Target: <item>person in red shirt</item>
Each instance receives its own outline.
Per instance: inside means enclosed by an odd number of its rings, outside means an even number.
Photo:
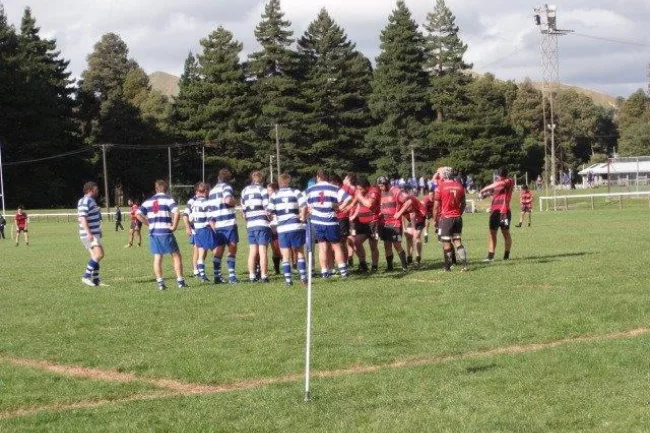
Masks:
[[[512,243],[511,235],[509,231],[511,219],[511,214],[510,203],[514,186],[513,180],[509,176],[506,168],[499,169],[496,181],[482,189],[479,193],[479,198],[488,195],[492,195],[492,200],[489,224],[490,234],[488,248],[488,255],[484,262],[491,262],[494,258],[497,241],[497,234],[500,228],[503,235],[505,245],[504,260],[509,260]]]
[[[434,202],[435,190],[429,190],[427,194],[421,201],[426,211],[426,228],[424,234],[424,242],[428,243],[429,232],[431,223],[431,221],[435,219],[434,210]]]
[[[141,233],[142,222],[139,221],[137,217],[137,212],[140,206],[135,202],[133,200],[129,199],[127,203],[130,209],[131,223],[129,234],[129,238],[128,242],[125,247],[128,248],[132,247],[135,235],[137,235],[138,241],[138,245],[140,248],[142,240]]]
[[[402,218],[394,218],[404,204],[408,197],[406,193],[402,191],[397,187],[391,187],[389,179],[383,176],[376,179],[381,192],[381,212],[382,222],[380,232],[380,237],[384,244],[388,272],[393,271],[393,248],[397,251],[402,267],[402,273],[407,272],[407,263],[406,252],[403,250],[401,241],[403,232],[402,229]]]
[[[407,243],[407,264],[413,263],[413,256],[415,256],[415,261],[418,266],[421,262],[422,244],[422,231],[424,230],[426,222],[426,210],[416,195],[417,191],[412,189],[406,190],[407,196],[404,205],[395,216],[395,218],[400,218],[404,217],[408,224],[408,228],[405,230],[405,234]]]
[[[368,272],[368,267],[363,243],[368,240],[370,246],[372,266],[371,269],[374,272],[378,270],[379,252],[378,248],[379,232],[379,227],[381,216],[381,193],[377,187],[371,185],[369,181],[365,176],[358,179],[355,199],[358,204],[355,212],[356,216],[356,223],[355,248],[360,261],[358,269],[362,272]]]
[[[463,185],[454,179],[454,170],[450,167],[444,167],[440,169],[441,179],[435,192],[434,203],[435,225],[439,228],[440,238],[443,244],[444,260],[444,271],[449,272],[455,261],[453,256],[456,254],[464,266],[460,271],[467,271],[467,254],[461,240],[463,224],[462,216],[466,206],[465,190]],[[454,245],[456,250],[454,253]]]
[[[17,212],[14,216],[14,224],[16,232],[16,247],[19,246],[20,233],[23,233],[24,238],[26,246],[29,246],[28,230],[28,226],[29,222],[28,219],[28,215],[24,212],[24,208],[22,205],[17,207]]]
[[[350,268],[354,265],[355,239],[354,231],[355,232],[354,222],[350,218],[352,211],[356,205],[356,201],[354,198],[356,191],[357,176],[353,173],[348,173],[342,181],[341,181],[339,176],[334,176],[334,184],[342,188],[349,195],[353,198],[352,202],[344,208],[337,211],[337,216],[341,233],[343,250],[349,267]]]
[[[528,214],[528,227],[532,226],[531,225],[532,203],[534,198],[532,193],[527,185],[523,185],[522,190],[520,196],[520,218],[518,224],[516,224],[516,227],[521,227],[526,214]]]

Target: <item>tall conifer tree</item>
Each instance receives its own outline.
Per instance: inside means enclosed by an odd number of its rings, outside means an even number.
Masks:
[[[373,90],[370,100],[370,106],[374,117],[378,123],[369,130],[368,138],[378,158],[374,163],[377,171],[386,174],[408,174],[410,163],[410,146],[420,144],[425,137],[424,127],[430,118],[427,100],[428,77],[424,69],[424,54],[423,39],[405,3],[401,0],[389,18],[389,22],[381,34],[381,52],[378,58],[372,85]]]
[[[311,146],[304,151],[303,163],[308,172],[314,172],[317,167],[325,167],[332,170],[367,170],[367,165],[363,163],[365,154],[364,137],[370,122],[370,118],[367,99],[371,90],[370,86],[372,74],[368,60],[355,50],[355,45],[349,41],[343,29],[337,25],[325,9],[322,9],[298,43],[298,49],[302,57],[306,72],[306,76],[302,86],[308,112],[304,121],[306,138]]]

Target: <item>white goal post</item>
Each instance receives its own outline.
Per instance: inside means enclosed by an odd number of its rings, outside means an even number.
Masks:
[[[591,194],[577,194],[569,195],[547,196],[539,197],[539,210],[544,212],[544,201],[550,202],[547,208],[549,211],[552,207],[556,211],[558,207],[568,210],[568,200],[589,200],[591,205],[591,210],[595,209],[595,198],[602,198],[619,199],[619,207],[622,207],[622,201],[623,197],[637,197],[635,198],[647,197],[650,201],[650,191],[642,191],[640,192],[603,193]]]

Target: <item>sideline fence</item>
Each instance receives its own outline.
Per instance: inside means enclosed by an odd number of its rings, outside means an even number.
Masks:
[[[650,206],[650,191],[641,191],[637,192],[602,193],[592,194],[577,194],[569,195],[547,196],[539,197],[539,211],[547,211],[552,209],[556,211],[559,209],[565,211],[569,210],[569,201],[589,201],[590,210],[595,210],[596,204],[596,199],[606,199],[617,200],[619,208],[623,209],[623,198],[647,198]],[[544,206],[545,201],[547,205],[545,210]]]

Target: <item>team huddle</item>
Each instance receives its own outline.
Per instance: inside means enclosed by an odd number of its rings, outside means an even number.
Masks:
[[[291,175],[281,174],[277,182],[264,186],[263,174],[258,170],[250,174],[250,183],[241,193],[239,203],[246,225],[249,250],[247,264],[250,282],[270,283],[268,254],[271,249],[275,274],[282,274],[287,287],[293,285],[293,271],[297,271],[301,283],[306,284],[308,274],[305,247],[313,241],[318,245],[320,273],[324,280],[336,275],[345,280],[354,264],[354,255],[358,258],[358,271],[362,273],[379,271],[379,243],[383,242],[387,272],[394,271],[394,255],[398,256],[400,269],[404,274],[421,263],[423,235],[426,243],[429,225],[433,225],[443,247],[444,271],[449,272],[455,264],[460,263],[461,272],[468,269],[467,252],[462,242],[463,216],[466,205],[465,187],[456,180],[457,174],[451,167],[440,167],[433,178],[436,187],[421,200],[409,185],[395,186],[385,177],[379,177],[374,185],[366,178],[350,173],[343,178],[320,169],[305,191],[293,188]],[[237,222],[237,201],[231,183],[232,177],[229,169],[221,169],[215,187],[203,182],[196,183],[194,194],[183,211],[168,193],[167,181],[155,181],[155,194],[138,206],[130,202],[132,222],[128,247],[132,246],[134,234],[140,235],[141,224],[149,227],[149,244],[158,288],[165,291],[162,263],[164,255],[171,255],[179,289],[187,286],[183,274],[182,256],[174,234],[182,218],[192,247],[192,262],[194,275],[202,283],[239,283],[236,272],[236,262],[239,237]],[[96,201],[99,189],[93,181],[84,185],[84,197],[78,202],[79,232],[81,241],[91,255],[81,282],[90,286],[100,286],[99,263],[104,254],[101,238],[101,213]],[[481,195],[494,194],[490,222],[490,238],[487,260],[493,260],[497,232],[500,228],[505,238],[505,259],[509,258],[511,240],[508,231],[511,218],[509,204],[514,184],[502,170],[497,181],[482,190]],[[208,256],[212,258],[213,270],[211,280],[206,271]],[[225,254],[227,275],[221,273]],[[370,250],[369,261],[365,248],[366,241]]]

